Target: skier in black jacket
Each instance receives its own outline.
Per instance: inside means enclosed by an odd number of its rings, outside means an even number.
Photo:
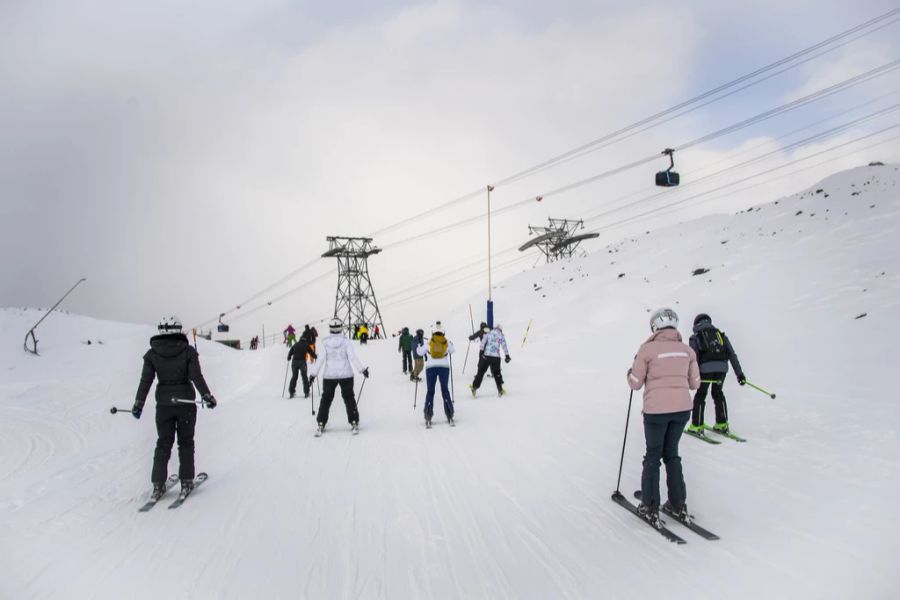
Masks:
[[[716,422],[713,428],[727,434],[729,430],[726,399],[723,390],[724,380],[727,374],[729,361],[734,368],[739,384],[744,386],[746,379],[737,356],[727,335],[714,326],[709,315],[701,313],[694,318],[693,334],[688,343],[697,355],[701,377],[701,383],[695,395],[691,424],[687,430],[701,434],[705,428],[704,421],[705,403],[707,392],[710,387],[715,406]]]
[[[292,375],[289,385],[289,392],[290,398],[294,398],[297,384],[298,374],[302,374],[302,382],[304,393],[304,398],[309,398],[310,389],[307,371],[307,354],[315,360],[317,357],[310,344],[305,332],[300,338],[297,343],[292,346],[288,353],[288,360],[291,361]]]
[[[155,419],[158,435],[151,476],[154,497],[158,498],[164,493],[168,462],[177,434],[179,461],[179,475],[182,493],[191,493],[195,473],[194,458],[194,435],[197,413],[195,386],[200,392],[203,403],[212,410],[217,403],[202,375],[197,352],[189,345],[187,337],[183,334],[180,320],[175,316],[162,318],[158,326],[159,334],[150,339],[150,348],[143,357],[143,369],[132,412],[135,419],[140,419],[145,402],[154,378],[158,379],[156,390],[156,412]],[[172,399],[190,401],[178,403]]]

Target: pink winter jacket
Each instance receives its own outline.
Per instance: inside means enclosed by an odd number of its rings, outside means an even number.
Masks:
[[[663,414],[692,410],[693,400],[690,391],[698,388],[700,384],[700,376],[696,355],[693,349],[683,343],[679,332],[671,327],[656,332],[640,347],[627,378],[631,388],[638,391],[646,383],[646,388],[643,395],[643,412],[647,414]]]

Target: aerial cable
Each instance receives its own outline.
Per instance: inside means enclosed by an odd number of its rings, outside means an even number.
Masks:
[[[524,170],[496,181],[493,186],[508,184],[602,143],[611,140],[624,134],[735,86],[832,44],[900,14],[900,8],[894,9],[783,58],[742,76],[640,120]],[[380,235],[456,205],[461,202],[479,197],[484,193],[484,186],[476,190],[370,233],[369,237]],[[862,35],[866,35],[896,22],[896,19]]]

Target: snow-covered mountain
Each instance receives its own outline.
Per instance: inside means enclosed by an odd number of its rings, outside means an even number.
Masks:
[[[326,435],[317,440],[309,400],[281,398],[286,364],[283,346],[245,353],[200,340],[200,361],[220,408],[200,413],[197,428],[197,463],[211,478],[177,511],[136,512],[147,495],[155,432],[151,410],[140,420],[108,413],[111,406],[130,407],[151,327],[112,323],[61,313],[51,315],[38,330],[40,357],[22,351],[24,334],[43,312],[17,309],[0,310],[0,598],[638,598],[896,598],[900,525],[893,506],[900,484],[900,410],[893,384],[900,324],[900,170],[891,164],[840,172],[806,191],[732,215],[709,217],[621,241],[585,258],[534,269],[501,283],[494,289],[497,317],[508,334],[513,361],[503,368],[510,394],[497,399],[488,379],[475,400],[467,392],[476,350],[465,361],[469,308],[441,315],[458,347],[453,370],[458,426],[424,430],[421,413],[424,391],[403,377],[395,340],[374,341],[358,351],[373,373],[360,394],[362,434],[352,438],[338,399]],[[697,312],[707,312],[733,340],[749,380],[777,393],[776,400],[727,380],[731,427],[750,441],[713,446],[687,437],[681,442],[690,507],[700,522],[723,538],[710,543],[673,524],[689,544],[673,546],[612,503],[629,402],[624,372],[648,331],[649,310],[668,304],[681,314],[683,335]],[[639,394],[634,394],[621,488],[628,495],[639,486],[642,437]]]

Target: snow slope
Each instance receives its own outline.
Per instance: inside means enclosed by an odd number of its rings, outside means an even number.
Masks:
[[[709,217],[619,242],[586,258],[535,269],[502,282],[494,291],[498,317],[508,333],[513,362],[504,367],[510,395],[497,399],[487,379],[476,400],[464,393],[473,372],[474,349],[462,374],[469,307],[434,317],[452,325],[458,427],[422,428],[423,392],[403,377],[394,340],[374,341],[358,351],[372,372],[360,399],[362,434],[352,437],[339,399],[333,407],[327,434],[316,440],[309,400],[281,400],[286,362],[283,346],[245,353],[200,340],[201,363],[221,406],[197,419],[197,464],[211,479],[178,511],[136,512],[147,495],[155,433],[149,409],[141,421],[107,412],[110,406],[130,407],[151,328],[54,313],[38,329],[40,358],[21,350],[24,333],[43,313],[6,308],[0,317],[0,598],[481,598],[761,598],[895,598],[900,527],[893,508],[900,486],[897,395],[893,385],[900,294],[900,172],[891,165],[841,172],[808,191],[735,215]],[[777,392],[775,401],[729,379],[726,389],[733,428],[750,441],[711,446],[689,438],[681,442],[690,504],[698,520],[723,538],[709,543],[673,525],[690,543],[676,548],[612,503],[629,398],[624,374],[637,347],[648,335],[648,310],[672,304],[686,324],[700,311],[708,312],[735,343],[749,380]],[[628,494],[639,485],[641,455],[640,394],[634,395],[621,488]]]

